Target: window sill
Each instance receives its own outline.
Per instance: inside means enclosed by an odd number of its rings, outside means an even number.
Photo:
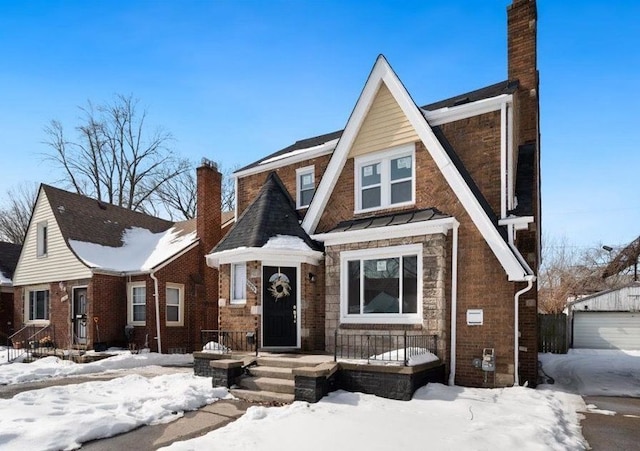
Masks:
[[[184,324],[179,322],[167,322],[166,325],[166,327],[184,327]]]
[[[340,318],[341,324],[353,324],[361,327],[367,325],[420,325],[424,322],[422,316],[404,317],[385,317],[375,318],[370,316],[364,317],[356,317],[358,318],[343,316]]]
[[[25,322],[25,325],[29,325],[44,326],[50,325],[50,320],[29,320]]]
[[[244,308],[247,306],[246,301],[241,301],[243,302],[233,302],[226,305],[226,307],[233,308]]]

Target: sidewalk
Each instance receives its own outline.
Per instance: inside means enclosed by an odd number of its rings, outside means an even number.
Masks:
[[[242,416],[252,404],[241,400],[221,400],[212,404],[205,406],[199,410],[190,412],[185,412],[184,417],[170,423],[150,426],[144,426],[124,434],[108,438],[85,443],[81,449],[91,451],[111,451],[117,449],[125,449],[129,451],[138,450],[154,450],[171,444],[175,442],[189,439],[203,435],[211,431],[224,426]]]

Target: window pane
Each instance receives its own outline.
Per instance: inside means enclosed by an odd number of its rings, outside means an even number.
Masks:
[[[166,295],[167,299],[166,300],[167,304],[172,305],[179,305],[179,289],[175,288],[167,288]]]
[[[234,264],[233,267],[234,274],[233,275],[233,300],[242,300],[246,299],[246,266],[245,262],[240,264]]]
[[[374,164],[366,165],[361,168],[362,173],[361,174],[362,186],[368,186],[372,185],[379,184],[381,180],[380,173],[380,163],[376,163]]]
[[[167,316],[166,320],[169,322],[178,322],[179,320],[179,307],[171,305],[167,307]]]
[[[360,313],[360,261],[348,261],[348,314],[359,314]]]
[[[403,313],[417,313],[417,256],[407,256],[403,258],[403,291],[402,295],[403,303]]]
[[[132,300],[133,304],[145,304],[146,302],[146,287],[133,287],[132,292]]]
[[[301,206],[305,206],[310,205],[312,199],[314,194],[314,189],[311,189],[307,190],[301,191],[300,196],[300,204]]]
[[[144,322],[146,319],[145,308],[147,307],[144,305],[134,305],[133,308],[133,321],[140,322]]]
[[[410,201],[412,197],[412,190],[411,179],[403,182],[398,182],[391,185],[391,203],[394,204],[402,202]]]
[[[391,160],[391,180],[397,180],[406,178],[410,178],[412,175],[412,156],[406,156],[400,158]]]
[[[381,205],[380,198],[381,200],[381,191],[380,187],[371,188],[362,190],[362,209],[377,207]]]
[[[314,179],[313,174],[309,173],[307,174],[301,174],[299,184],[300,182],[300,188],[301,190],[312,189],[314,188]]]
[[[389,258],[387,259],[364,260],[364,274],[365,278],[364,285],[364,306],[363,313],[399,313],[399,258]]]

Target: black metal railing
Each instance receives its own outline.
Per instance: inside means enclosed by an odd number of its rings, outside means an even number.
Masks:
[[[258,335],[257,330],[245,331],[213,330],[201,330],[201,341],[202,349],[221,353],[244,352],[251,352],[257,355],[258,351]]]
[[[38,325],[27,325],[22,328],[7,338],[7,347],[8,351],[7,356],[9,363],[26,354],[28,358],[35,355],[40,355],[47,354],[56,348],[55,333],[54,325],[48,325],[44,326]]]
[[[430,353],[437,355],[437,335],[418,335],[405,332],[401,334],[386,334],[378,333],[356,334],[339,334],[336,329],[335,336],[334,361],[347,360],[362,361],[368,363],[397,363],[407,366],[413,358]]]

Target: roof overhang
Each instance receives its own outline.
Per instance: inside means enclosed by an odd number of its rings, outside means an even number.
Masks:
[[[243,247],[213,253],[206,255],[206,261],[208,266],[217,268],[223,264],[237,263],[249,261],[279,261],[295,263],[306,263],[314,265],[318,265],[323,260],[324,256],[323,252],[311,250],[290,249],[282,248],[272,248]]]
[[[410,236],[441,234],[447,234],[458,222],[454,217],[446,218],[389,226],[337,232],[331,232],[312,235],[312,239],[323,242],[327,246],[374,241],[386,239],[392,239]]]

